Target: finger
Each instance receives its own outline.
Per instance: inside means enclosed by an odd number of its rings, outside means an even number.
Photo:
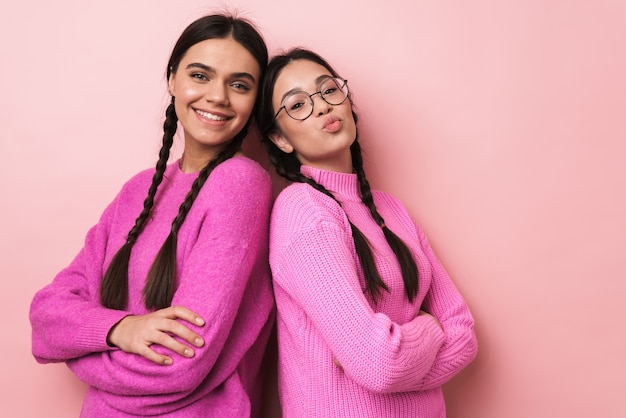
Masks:
[[[192,357],[196,354],[193,349],[181,343],[167,334],[161,333],[157,339],[156,344],[157,344],[176,353],[180,355],[188,358]]]
[[[201,347],[204,345],[204,341],[200,335],[179,322],[175,321],[171,321],[167,326],[167,332],[178,337],[191,344],[197,347]]]
[[[147,346],[144,346],[145,349],[139,350],[138,354],[151,361],[157,364],[162,365],[171,365],[174,361],[168,356],[160,354],[151,349]]]
[[[189,309],[182,306],[173,306],[165,309],[167,317],[171,319],[181,319],[192,324],[199,326],[204,326],[205,322],[203,318],[195,312]]]

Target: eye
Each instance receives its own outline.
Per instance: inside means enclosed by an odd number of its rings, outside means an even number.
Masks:
[[[290,102],[288,105],[288,109],[291,111],[296,111],[302,108],[305,104],[303,101],[297,101],[295,102]]]
[[[310,107],[310,99],[308,94],[300,93],[296,93],[287,97],[283,103],[286,110],[290,115],[297,115],[302,113],[306,113]]]
[[[330,78],[324,81],[320,87],[320,91],[323,97],[324,96],[328,96],[338,92],[339,88],[339,84],[338,86],[336,79]]]
[[[233,87],[233,88],[242,92],[246,92],[251,90],[251,89],[247,84],[239,82],[235,82],[230,85]]]
[[[190,76],[192,78],[199,81],[207,81],[209,80],[207,76],[205,74],[201,73],[191,73]]]

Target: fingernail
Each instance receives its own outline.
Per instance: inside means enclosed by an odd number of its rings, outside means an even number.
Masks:
[[[195,341],[194,340],[196,346],[201,347],[203,344],[203,340],[200,338],[196,338]]]
[[[193,355],[193,351],[189,349],[185,349],[184,351],[184,355],[188,357],[191,357]]]
[[[198,325],[204,325],[205,321],[202,318],[198,317],[197,316],[196,320],[195,320]]]
[[[172,360],[168,358],[169,359],[165,359],[163,363],[165,365],[170,365],[172,364]]]

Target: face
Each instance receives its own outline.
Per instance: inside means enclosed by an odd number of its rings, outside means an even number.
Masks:
[[[185,144],[185,158],[211,158],[221,151],[246,124],[252,112],[257,94],[260,72],[259,65],[252,55],[240,44],[231,38],[206,40],[191,46],[183,57],[176,72],[171,74],[169,81],[170,94],[175,97],[175,111],[184,130]]]
[[[304,165],[328,170],[344,172],[352,172],[350,148],[356,137],[356,127],[352,112],[350,100],[346,99],[341,105],[330,105],[323,100],[318,93],[312,97],[314,104],[313,112],[306,120],[294,120],[282,109],[276,118],[277,129],[269,134],[271,140],[284,152],[289,153],[294,152],[299,161]],[[325,67],[308,60],[297,60],[291,62],[283,68],[275,83],[272,100],[274,113],[282,107],[285,95],[294,91],[300,91],[309,94],[319,91],[321,79],[333,76]]]

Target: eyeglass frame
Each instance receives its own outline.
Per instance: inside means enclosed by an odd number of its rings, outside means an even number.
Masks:
[[[330,79],[341,80],[343,84],[340,89],[346,88],[346,94],[343,100],[339,103],[331,103],[326,100],[320,90],[316,92],[309,94],[305,91],[301,91],[293,92],[283,99],[283,104],[274,115],[273,119],[274,121],[280,112],[280,111],[284,109],[286,114],[291,118],[295,120],[302,121],[306,120],[313,114],[314,108],[314,102],[312,98],[314,95],[319,94],[323,101],[332,106],[337,106],[343,104],[349,96],[348,80],[338,77],[329,76],[323,80],[320,84],[320,88],[323,83]],[[303,93],[307,94],[309,101],[311,105],[311,111],[307,116],[302,119],[298,119],[290,115],[286,108],[285,102],[289,98],[294,95]]]

